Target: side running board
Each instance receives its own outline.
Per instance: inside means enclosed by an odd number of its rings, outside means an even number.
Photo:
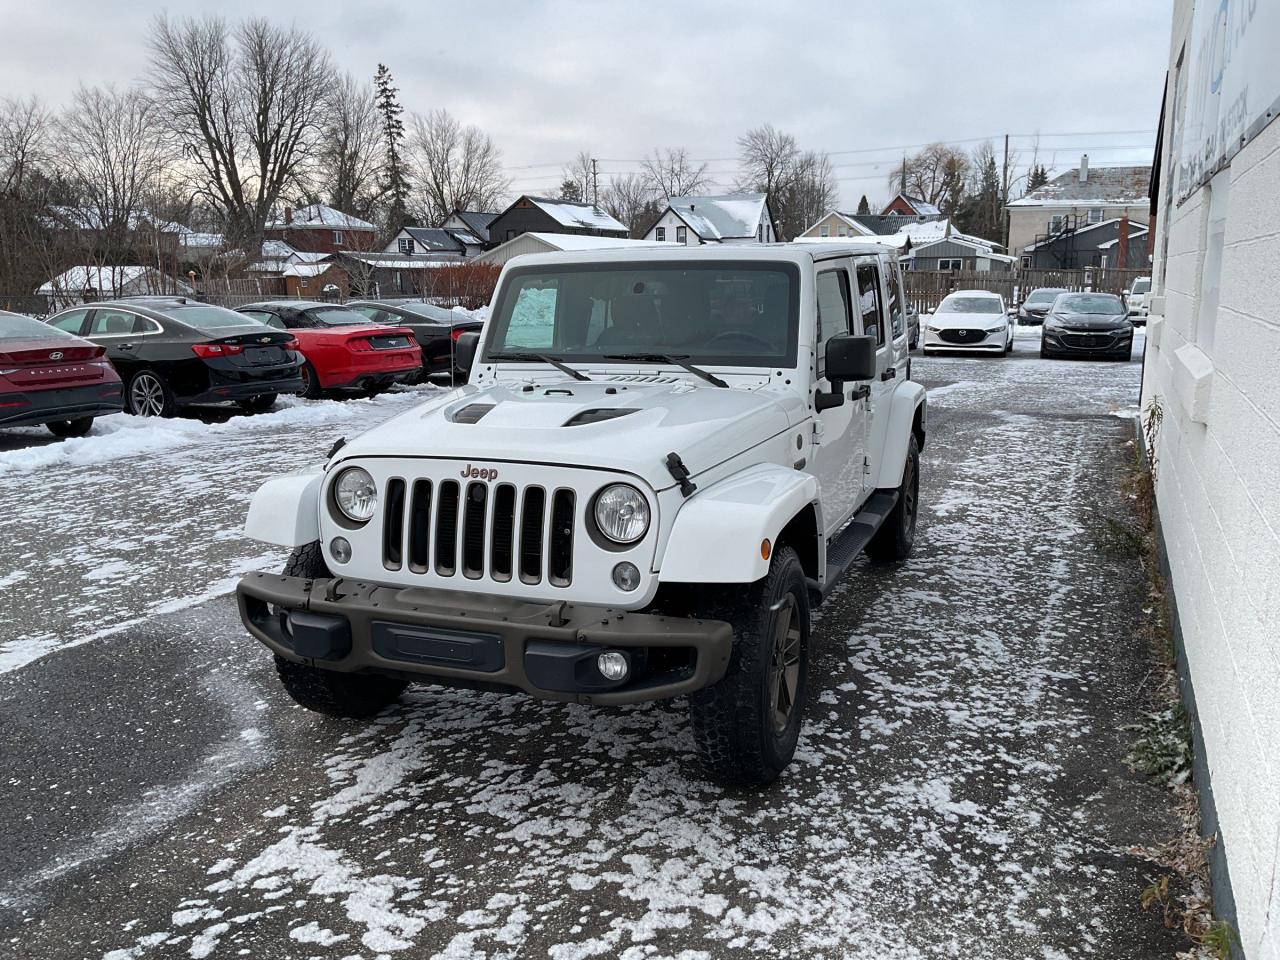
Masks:
[[[874,493],[849,522],[828,544],[825,582],[821,586],[811,581],[810,586],[817,589],[823,600],[841,579],[875,534],[895,507],[899,496],[896,489]]]

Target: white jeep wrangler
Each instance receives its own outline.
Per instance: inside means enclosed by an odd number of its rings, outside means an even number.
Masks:
[[[483,333],[459,340],[459,364],[470,381],[332,450],[324,469],[268,481],[252,500],[246,530],[256,539],[296,548],[283,574],[251,573],[237,587],[242,621],[273,652],[284,687],[302,705],[333,716],[369,716],[396,699],[411,680],[524,693],[546,699],[608,705],[687,696],[700,757],[718,780],[754,786],[773,782],[794,755],[806,700],[811,604],[821,601],[864,548],[875,561],[901,561],[912,549],[918,506],[918,462],[926,430],[925,390],[909,379],[904,291],[895,256],[875,245],[855,243],[625,249],[519,257],[505,265]]]

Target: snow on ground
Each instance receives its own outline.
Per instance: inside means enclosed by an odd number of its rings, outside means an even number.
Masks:
[[[423,399],[425,388],[389,392],[374,399],[312,401],[283,397],[271,413],[210,423],[197,419],[152,420],[119,415],[102,418],[88,437],[52,442],[43,431],[4,431],[0,463],[0,501],[8,505],[0,520],[0,585],[8,596],[21,590],[22,600],[0,604],[0,673],[19,668],[53,651],[101,639],[149,619],[229,592],[243,572],[281,566],[285,552],[246,539],[241,532],[249,498],[264,479],[321,461],[339,435],[354,435]]]
[[[1126,703],[1125,645],[1133,643],[1126,617],[1143,595],[1134,565],[1097,550],[1097,511],[1110,499],[1127,429],[1110,414],[1134,404],[1139,367],[1017,359],[916,358],[916,374],[937,383],[924,468],[924,511],[916,556],[895,570],[858,566],[818,619],[811,709],[795,765],[777,787],[760,795],[721,790],[699,777],[680,703],[609,709],[538,703],[521,697],[428,688],[289,768],[287,789],[270,800],[250,798],[225,813],[234,827],[178,840],[172,858],[201,865],[195,882],[172,890],[152,877],[138,877],[137,907],[121,907],[119,932],[107,937],[102,960],[280,954],[266,944],[306,945],[306,955],[340,958],[680,957],[1004,958],[1149,956],[1134,940],[1134,878],[1122,875],[1123,849],[1133,839],[1114,822],[1118,704]],[[165,896],[162,918],[140,907]],[[323,736],[334,726],[303,716]]]

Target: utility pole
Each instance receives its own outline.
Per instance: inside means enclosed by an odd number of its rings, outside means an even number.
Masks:
[[[1003,226],[1003,241],[1006,254],[1008,254],[1009,231],[1008,216],[1006,208],[1009,197],[1009,136],[1006,132],[1004,136],[1004,154],[1002,172],[1002,181],[1000,203],[1000,213]]]
[[[591,159],[592,173],[592,182],[593,206],[599,207],[598,196],[598,163],[595,157]]]

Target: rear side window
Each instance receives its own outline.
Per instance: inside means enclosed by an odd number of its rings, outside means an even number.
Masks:
[[[84,309],[70,311],[55,318],[50,322],[53,327],[72,334],[79,334],[89,311]]]
[[[864,335],[874,336],[878,344],[883,345],[885,341],[885,330],[882,321],[882,310],[879,271],[875,265],[866,264],[857,266],[858,306]]]
[[[825,343],[833,336],[847,335],[850,331],[850,303],[848,274],[844,269],[826,271],[818,274],[816,281],[818,332],[817,357],[816,357],[818,377],[825,376]]]
[[[137,315],[123,311],[108,309],[95,309],[93,313],[88,332],[90,336],[103,336],[126,335],[143,332],[149,329],[145,322]]]
[[[240,311],[243,315],[251,318],[267,326],[277,329],[287,329],[287,324],[279,317],[273,314],[263,311],[249,311]]]

